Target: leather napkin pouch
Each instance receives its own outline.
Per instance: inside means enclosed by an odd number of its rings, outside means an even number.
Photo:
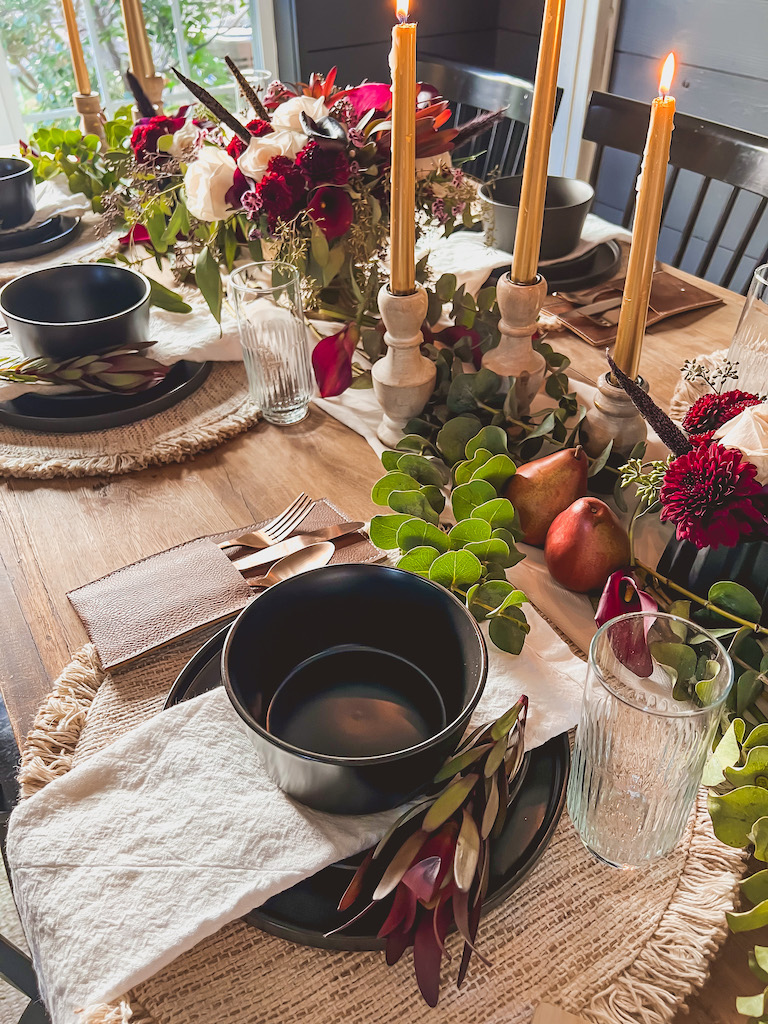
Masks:
[[[722,300],[708,292],[664,270],[654,274],[649,302],[647,327],[669,317],[698,309],[721,304]],[[556,316],[563,325],[589,343],[597,347],[604,347],[613,343],[617,337],[619,307],[600,315],[616,322],[604,326],[579,313],[579,308],[563,298],[556,296],[548,296],[542,310]],[[590,291],[590,302],[615,297],[620,298],[624,281],[620,280],[602,290]]]
[[[106,668],[113,668],[211,624],[225,620],[243,608],[254,592],[231,561],[251,549],[237,548],[219,549],[214,540],[229,538],[255,528],[252,524],[240,529],[190,541],[117,570],[68,594],[69,599],[80,617]],[[338,540],[332,563],[376,561],[382,554],[361,534],[353,534]],[[327,502],[319,501],[298,528],[303,533],[350,521],[348,517]],[[263,567],[245,574],[252,577],[262,575],[269,567]]]

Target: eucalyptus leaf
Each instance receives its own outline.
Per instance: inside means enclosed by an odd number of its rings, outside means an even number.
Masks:
[[[768,901],[768,869],[763,869],[743,879],[740,886],[741,891],[752,904],[758,904],[764,901]]]
[[[473,472],[472,479],[484,479],[491,483],[497,492],[509,481],[516,471],[516,465],[507,454],[499,454],[493,456]]]
[[[737,718],[732,721],[728,729],[714,750],[710,755],[705,766],[702,781],[703,785],[711,787],[720,785],[725,780],[728,770],[738,763],[740,756],[740,744],[744,736],[745,724],[743,720]]]
[[[726,918],[732,932],[740,932],[753,930],[764,927],[768,922],[768,899],[745,912],[726,913]]]
[[[745,753],[755,747],[764,745],[768,746],[768,724],[762,723],[755,727],[743,741],[742,751]]]
[[[400,458],[397,465],[399,471],[411,476],[422,485],[434,485],[440,488],[444,482],[443,477],[434,464],[422,455],[412,454],[404,454]]]
[[[613,439],[611,439],[602,451],[591,463],[588,472],[588,477],[592,477],[596,475],[604,468],[613,449]]]
[[[509,530],[503,529],[494,529],[491,538],[503,541],[507,546],[508,552],[507,558],[499,560],[503,568],[509,568],[515,565],[526,556],[517,549],[515,542],[516,538]]]
[[[414,518],[406,514],[377,515],[371,519],[369,531],[370,538],[373,544],[382,550],[391,550],[398,547],[397,534],[404,523],[411,521]]]
[[[756,859],[764,862],[768,860],[768,816],[757,820],[753,826],[750,835],[750,840],[753,845],[753,855]],[[763,778],[765,784],[768,784],[768,779]]]
[[[763,692],[764,685],[759,673],[755,670],[745,670],[736,682],[736,711],[740,716],[746,710],[753,705],[756,700]]]
[[[453,513],[457,522],[472,517],[475,510],[482,507],[496,498],[496,491],[488,481],[476,480],[453,488],[451,495],[451,501]]]
[[[455,466],[454,473],[455,484],[459,485],[464,484],[470,481],[475,473],[487,462],[493,458],[493,454],[489,450],[482,448],[478,448],[472,458],[467,461],[461,462]]]
[[[440,553],[448,551],[450,546],[448,536],[440,530],[433,524],[417,518],[413,518],[406,521],[400,528],[397,535],[397,546],[405,552],[422,545],[428,545],[434,548]]]
[[[538,426],[528,433],[526,440],[529,440],[545,436],[551,432],[555,423],[555,418],[554,413],[548,413]]]
[[[421,492],[436,513],[441,513],[445,507],[446,499],[440,488],[431,484],[427,484],[421,486]]]
[[[371,495],[372,500],[379,505],[388,505],[391,492],[412,490],[417,491],[421,489],[419,483],[410,476],[399,471],[391,471],[374,484]]]
[[[390,507],[396,512],[407,514],[412,517],[420,518],[435,525],[439,522],[439,516],[429,501],[426,495],[421,491],[409,490],[405,491],[395,490],[390,493],[388,498]]]
[[[448,551],[435,560],[430,569],[429,578],[434,581],[450,589],[467,588],[478,581],[482,575],[482,565],[476,556],[466,551]]]
[[[431,567],[440,553],[435,547],[424,545],[414,547],[406,552],[399,560],[397,564],[397,568],[409,571],[426,578],[429,577]]]
[[[474,411],[477,407],[477,401],[474,391],[472,381],[474,374],[460,373],[451,382],[446,400],[449,410],[457,415]]]
[[[519,654],[524,644],[526,635],[530,632],[530,627],[520,609],[516,608],[509,608],[497,616],[490,619],[489,636],[493,643],[502,650],[514,655]]]
[[[402,452],[390,450],[385,450],[380,456],[383,467],[388,472],[397,470],[397,464],[402,456]]]
[[[461,520],[449,531],[448,540],[450,548],[456,550],[462,549],[467,544],[490,540],[492,533],[492,528],[488,522],[470,518]]]
[[[749,835],[754,824],[758,819],[768,815],[768,790],[755,786],[744,786],[721,795],[710,793],[708,797],[708,806],[716,837],[727,845],[738,848],[746,847],[749,842]]]
[[[477,451],[482,448],[493,454],[508,454],[508,440],[506,432],[500,426],[485,426],[466,444],[465,453],[466,460],[472,459]]]
[[[515,588],[505,580],[493,580],[482,584],[472,590],[467,597],[468,608],[478,622],[483,621],[488,615],[501,605],[507,596],[514,592]]]
[[[749,996],[737,997],[736,1002],[737,1012],[746,1016],[753,1018],[762,1018],[765,1012],[766,991],[757,995]],[[730,919],[734,915],[726,915]]]
[[[695,685],[695,694],[704,706],[708,706],[715,702],[720,695],[721,686],[717,683],[721,666],[717,661],[703,658],[704,664],[702,668],[697,665],[697,675],[703,676]]]
[[[766,789],[768,785],[768,746],[759,746],[749,749],[744,765],[740,767],[732,766],[725,768],[725,777],[734,787],[748,785],[759,785]],[[717,749],[722,745],[722,740]]]
[[[510,552],[509,548],[504,541],[497,539],[490,539],[485,541],[471,542],[465,545],[465,549],[473,554],[482,562],[491,561],[495,561],[502,562],[508,559]]]
[[[474,416],[460,416],[449,420],[439,432],[436,441],[438,447],[448,463],[452,465],[464,459],[466,445],[478,432],[482,426],[480,420]]]
[[[708,600],[716,606],[751,622],[758,622],[762,614],[761,605],[751,592],[739,584],[728,580],[724,580],[713,584],[708,593]]]
[[[756,945],[749,955],[749,959],[750,969],[764,984],[768,984],[768,947]]]
[[[509,499],[496,497],[474,508],[471,513],[471,517],[482,519],[490,523],[493,529],[506,529],[511,531],[516,525],[516,513]],[[472,481],[471,486],[480,481]]]
[[[501,383],[501,377],[497,374],[489,369],[483,367],[475,373],[470,375],[470,384],[472,393],[478,402],[486,402],[491,398],[498,393]]]
[[[649,646],[652,657],[658,662],[671,670],[674,674],[674,681],[685,682],[695,675],[697,663],[697,656],[691,647],[685,644],[665,642],[651,642]]]

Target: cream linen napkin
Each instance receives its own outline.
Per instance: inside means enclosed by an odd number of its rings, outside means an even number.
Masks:
[[[157,715],[22,803],[12,813],[7,847],[15,894],[43,994],[54,1024],[77,1024],[85,1008],[121,995],[206,937],[301,879],[376,842],[397,812],[359,817],[334,816],[313,811],[289,799],[270,782],[223,690],[219,689]],[[578,718],[585,668],[533,609],[526,609],[532,628],[522,654],[515,658],[490,648],[490,678],[472,722],[489,721],[506,709],[525,691],[530,699],[528,746],[535,746],[573,726]]]
[[[15,234],[35,226],[55,215],[81,217],[92,210],[91,201],[82,193],[73,194],[69,190],[65,176],[61,174],[48,180],[35,185],[35,213],[31,219],[24,224],[8,230],[0,231],[0,237],[10,238]]]

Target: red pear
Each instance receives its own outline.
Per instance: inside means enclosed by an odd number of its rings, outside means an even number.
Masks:
[[[584,497],[576,501],[556,517],[548,532],[545,547],[546,564],[552,577],[566,588],[581,593],[602,589],[611,573],[629,563],[631,554],[628,534],[612,510],[602,501],[593,497]]]
[[[518,514],[526,543],[540,547],[544,546],[548,530],[555,518],[578,498],[587,494],[588,461],[583,449],[579,446],[562,450],[550,455],[530,462],[520,467],[507,485],[506,496],[513,504]]]

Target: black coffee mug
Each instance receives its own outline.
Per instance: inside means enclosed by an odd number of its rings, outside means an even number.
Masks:
[[[0,157],[0,230],[8,230],[24,224],[32,218],[35,212],[35,186],[33,165],[27,159],[12,157]]]
[[[145,276],[131,269],[110,264],[85,263],[61,265],[22,275],[0,289],[0,313],[5,319],[15,341],[25,356],[46,358],[58,361],[121,348],[134,348],[149,341],[149,312],[150,282]]]

